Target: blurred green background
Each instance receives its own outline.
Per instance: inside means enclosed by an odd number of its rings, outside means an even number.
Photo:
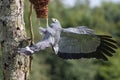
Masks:
[[[111,59],[110,57],[108,62],[101,61],[103,60],[89,59],[69,60],[64,60],[60,58],[59,58],[53,53],[52,49],[48,49],[44,51],[42,51],[38,53],[33,55],[34,58],[33,59],[31,75],[30,76],[31,80],[120,80],[120,55],[120,47]],[[50,18],[57,18],[61,23],[63,27],[74,27],[80,25],[88,26],[88,27],[93,29],[97,31],[95,32],[98,34],[105,34],[113,36],[115,40],[117,40],[120,45],[120,3],[104,2],[102,2],[101,6],[97,7],[90,7],[90,3],[89,0],[77,0],[77,1],[74,6],[70,7],[61,3],[65,0],[51,0],[50,4],[49,5],[49,25],[50,23]],[[32,18],[33,26],[35,37],[35,42],[39,41],[41,39],[41,35],[39,34],[38,29],[40,26],[41,25],[45,28],[44,20],[41,20],[41,24],[40,24],[39,25],[39,21],[36,17],[35,11],[34,13],[33,11]],[[25,0],[25,9],[24,18],[26,26],[26,30],[29,36],[28,16],[29,11],[29,7],[30,3],[29,4],[28,0]],[[1,69],[0,71],[0,80],[1,80],[2,75],[1,74]],[[0,59],[1,57],[1,52],[0,54]],[[1,64],[1,60],[0,62]]]

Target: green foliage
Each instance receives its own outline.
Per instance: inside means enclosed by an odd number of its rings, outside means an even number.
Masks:
[[[120,67],[119,66],[120,62],[119,64],[120,57],[119,59],[120,54],[115,54],[113,58],[110,59],[109,65],[105,64],[106,65],[102,66],[99,68],[99,72],[98,76],[99,76],[105,79],[106,80],[120,80],[120,76],[119,78],[120,74],[119,75],[120,71]],[[117,49],[117,53],[119,53],[120,52],[120,48],[118,51]]]

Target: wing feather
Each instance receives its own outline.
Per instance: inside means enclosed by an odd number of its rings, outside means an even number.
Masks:
[[[94,30],[90,29],[85,26],[77,26],[79,27],[71,28],[65,28],[64,27],[63,32],[67,32],[79,34],[94,34]]]
[[[106,41],[103,41],[103,44],[106,45],[107,45],[116,49],[117,49],[117,46],[113,44]]]
[[[106,41],[108,41],[116,44],[117,42],[114,40],[110,38],[101,37],[104,38],[101,40]]]
[[[102,48],[103,47],[113,53],[115,53],[115,50],[107,45],[102,44]]]
[[[65,59],[73,59],[88,58],[94,58],[99,59],[108,60],[107,57],[107,56],[111,56],[110,57],[114,55],[111,53],[115,53],[115,49],[117,49],[117,42],[114,40],[113,40],[111,36],[104,35],[84,34],[78,34],[74,33],[67,31],[69,32],[63,32],[65,33],[61,34],[61,38],[58,45],[59,45],[59,50],[57,55],[62,58]]]
[[[101,48],[101,51],[107,55],[109,56],[113,56],[114,55],[110,53],[112,52],[110,52],[104,48]]]

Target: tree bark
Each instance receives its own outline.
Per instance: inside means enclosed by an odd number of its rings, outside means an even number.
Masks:
[[[2,51],[2,66],[3,76],[3,80],[26,80],[30,79],[28,78],[30,67],[29,69],[30,63],[30,57],[28,56],[22,55],[18,53],[17,52],[18,47],[22,47],[19,45],[22,45],[22,41],[26,38],[26,35],[25,28],[23,15],[24,7],[24,0],[0,0],[0,39]]]

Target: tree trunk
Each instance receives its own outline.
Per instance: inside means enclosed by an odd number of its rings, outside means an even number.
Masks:
[[[0,0],[0,39],[2,51],[2,64],[3,76],[3,80],[28,80],[30,61],[30,57],[28,56],[22,55],[18,53],[17,52],[18,47],[20,47],[21,43],[26,37],[26,36],[23,14],[24,4],[24,0]]]

